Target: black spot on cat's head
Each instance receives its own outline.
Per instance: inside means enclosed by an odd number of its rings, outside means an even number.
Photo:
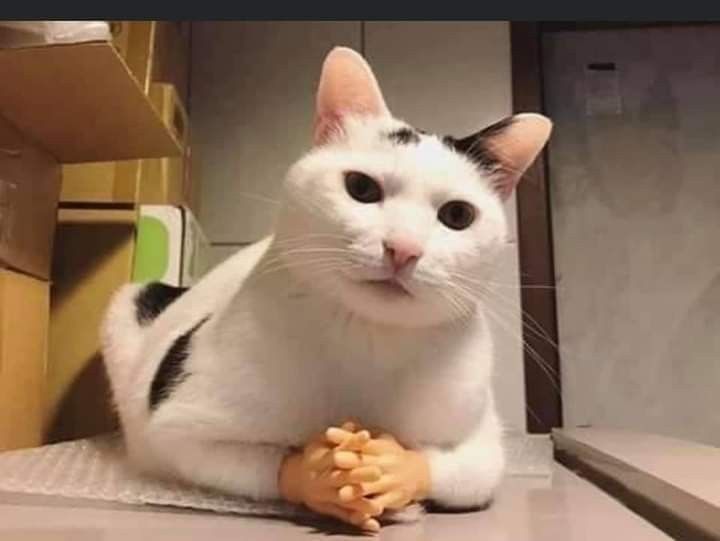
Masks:
[[[508,117],[476,133],[461,139],[457,139],[451,136],[446,136],[442,138],[442,142],[449,148],[464,155],[472,161],[479,167],[492,170],[499,166],[501,162],[497,155],[492,151],[489,142],[496,136],[501,133],[511,125],[514,121],[513,117]]]
[[[393,131],[387,134],[387,137],[392,141],[398,144],[416,144],[420,142],[420,137],[418,132],[408,127],[404,127]]]

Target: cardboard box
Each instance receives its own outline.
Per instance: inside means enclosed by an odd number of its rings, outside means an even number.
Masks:
[[[149,94],[150,99],[167,127],[173,132],[176,138],[182,144],[186,144],[188,140],[188,128],[189,124],[188,115],[183,103],[178,94],[175,86],[167,83],[153,82],[150,87]]]
[[[63,163],[76,163],[180,156],[182,148],[170,130],[164,125],[148,97],[150,79],[140,80],[150,68],[134,67],[134,42],[132,38],[126,61],[110,42],[102,41],[77,44],[64,44],[0,50],[0,78],[13,84],[0,84],[0,112],[22,132]],[[150,25],[149,21],[137,24]]]
[[[62,166],[62,186],[60,201],[68,203],[160,204],[186,205],[191,206],[190,199],[189,175],[184,163],[189,159],[189,153],[187,158],[169,158],[150,160],[134,160],[118,162],[103,162]]]
[[[137,234],[137,242],[132,281],[141,283],[153,281],[159,281],[176,286],[191,286],[209,269],[209,244],[192,212],[183,207],[164,205],[144,205],[140,207]]]
[[[0,116],[0,266],[9,267],[45,279],[49,278],[60,184],[60,167],[52,156],[32,143]]]
[[[82,164],[63,165],[62,170],[62,186],[60,197],[61,202],[82,203],[137,203],[142,161],[138,160],[128,160],[116,162],[98,162]]]
[[[147,92],[153,82],[168,83],[175,86],[182,102],[187,103],[189,80],[190,35],[190,23],[186,21],[110,21],[110,28],[113,38],[113,44],[125,60],[133,73],[138,79],[143,90]]]
[[[150,88],[155,44],[156,21],[111,21],[110,28],[113,38],[113,44],[121,55],[143,90],[147,94]]]
[[[188,185],[190,177],[186,172],[186,164],[189,159],[189,152],[184,144],[187,139],[188,119],[187,114],[172,85],[155,83],[151,87],[151,100],[158,114],[183,144],[183,155],[179,157],[144,160],[132,160],[116,162],[102,162],[66,165],[63,170],[61,201],[76,203],[164,204],[180,205],[185,204],[191,207],[191,200],[185,196],[192,190]]]
[[[136,212],[131,210],[106,210],[60,209],[56,241],[58,256],[53,263],[48,365],[48,437],[51,442],[96,434],[116,428],[117,423],[110,401],[109,386],[100,354],[99,327],[112,294],[122,285],[128,282],[132,274],[135,237]]]
[[[112,42],[120,54],[125,59],[127,59],[129,46],[131,21],[108,21],[112,38]]]
[[[190,40],[190,23],[186,21],[156,21],[156,26],[152,72],[151,77],[154,82],[170,83],[175,87],[182,103],[187,103],[189,84]]]
[[[109,386],[100,354],[99,328],[111,297],[120,286],[131,281],[142,282],[159,280],[172,285],[191,286],[209,269],[209,245],[192,213],[185,208],[165,205],[143,205],[137,210],[120,210],[60,209],[56,242],[58,256],[53,263],[48,362],[48,427],[46,432],[49,441],[59,441],[92,435],[117,428],[117,421],[110,403]]]
[[[7,270],[0,269],[0,450],[37,446],[42,444],[45,413],[46,363],[49,304],[49,286],[47,282]]]

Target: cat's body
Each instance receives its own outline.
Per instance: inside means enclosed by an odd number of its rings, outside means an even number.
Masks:
[[[410,446],[452,448],[480,428],[484,432],[482,453],[474,467],[494,470],[477,505],[487,499],[502,470],[499,427],[488,382],[492,358],[490,337],[480,316],[466,323],[420,332],[414,329],[397,330],[371,325],[325,299],[306,294],[308,288],[283,272],[273,273],[243,289],[243,274],[251,260],[259,261],[272,239],[268,239],[232,257],[169,306],[152,324],[135,330],[140,340],[134,355],[137,361],[123,360],[129,369],[122,389],[119,376],[113,378],[116,396],[136,395],[130,400],[118,401],[129,453],[136,464],[154,473],[184,476],[178,469],[200,470],[214,468],[210,454],[183,456],[184,447],[211,442],[259,446],[260,461],[249,462],[221,483],[218,488],[254,497],[278,497],[274,474],[279,466],[279,456],[291,447],[299,447],[326,427],[353,418],[369,426],[382,427]],[[206,314],[215,314],[193,334],[192,353],[184,363],[185,380],[172,390],[172,398],[150,409],[149,392],[160,365],[174,341],[204,319]],[[137,311],[134,299],[143,290],[134,285],[119,292],[114,310],[122,318]],[[124,345],[107,336],[108,352],[121,350]],[[268,470],[259,482],[253,476],[263,466]],[[223,362],[218,362],[218,349],[223,348]],[[459,482],[472,472],[463,470]],[[108,321],[108,328],[116,327],[118,322]],[[230,317],[232,325],[223,324]]]
[[[504,464],[500,429],[491,389],[492,343],[481,305],[468,292],[482,278],[506,236],[505,220],[491,168],[482,167],[452,141],[421,133],[388,115],[374,88],[365,88],[364,104],[373,116],[345,115],[331,123],[321,109],[333,105],[333,95],[319,99],[318,146],[290,170],[275,235],[231,257],[190,290],[182,293],[157,286],[126,286],[114,299],[102,332],[105,356],[131,459],[145,470],[255,498],[278,498],[277,475],[283,456],[322,430],[350,418],[391,433],[407,447],[424,451],[431,471],[430,499],[448,507],[476,507],[486,503],[500,480]],[[482,225],[468,223],[464,208],[442,215],[444,201],[470,200]],[[341,75],[368,87],[367,73],[357,74],[357,59],[349,59]],[[381,200],[374,201],[376,187],[367,180],[381,179]],[[346,171],[363,171],[359,178]]]

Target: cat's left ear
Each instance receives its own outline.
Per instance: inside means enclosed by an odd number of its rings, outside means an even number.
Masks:
[[[336,47],[327,56],[323,64],[321,76],[317,92],[314,132],[314,141],[316,145],[325,143],[341,130],[343,117],[348,115],[363,116],[390,116],[377,81],[369,65],[360,54],[346,47]]]
[[[466,155],[472,160],[492,172],[492,179],[494,187],[503,200],[508,198],[526,170],[531,165],[546,143],[552,130],[552,122],[543,115],[532,113],[525,113],[512,116],[498,122],[473,135],[461,139],[445,138],[457,151]]]

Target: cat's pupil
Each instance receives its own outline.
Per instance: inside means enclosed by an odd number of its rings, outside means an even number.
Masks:
[[[382,189],[377,181],[364,173],[356,172],[349,172],[345,174],[345,184],[348,194],[354,199],[363,203],[373,203],[381,201],[383,196]]]
[[[441,223],[450,228],[456,230],[460,230],[465,229],[471,225],[475,218],[475,208],[467,202],[461,201],[451,201],[444,204],[438,211],[438,218]]]

